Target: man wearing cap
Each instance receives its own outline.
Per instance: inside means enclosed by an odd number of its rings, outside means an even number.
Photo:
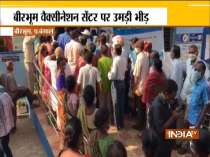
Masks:
[[[126,51],[124,45],[125,47],[125,42],[123,37],[119,35],[115,36],[114,36],[112,40],[113,44],[113,47],[117,44],[121,45],[122,49],[122,54],[121,54],[124,58],[125,56],[127,60],[129,56],[129,51]]]
[[[83,29],[85,30],[80,33],[86,38],[87,42],[87,44],[90,44],[91,43],[91,39],[90,38],[91,34],[89,30],[87,29]]]
[[[125,114],[129,114],[130,110],[129,101],[128,102],[129,96],[130,82],[131,76],[130,78],[131,64],[129,62],[129,51],[131,50],[126,49],[127,47],[125,45],[125,40],[123,36],[117,35],[113,37],[112,42],[113,40],[113,45],[119,44],[122,48],[122,52],[121,56],[125,58],[126,62],[126,67],[127,67],[125,75],[125,99],[124,97],[125,105]]]
[[[124,110],[125,102],[123,98],[125,97],[125,73],[127,69],[127,60],[121,55],[122,51],[122,49],[121,45],[117,44],[116,44],[114,48],[114,57],[111,69],[108,75],[109,80],[112,80],[112,96],[114,109],[115,121],[118,129],[120,129],[124,127]]]

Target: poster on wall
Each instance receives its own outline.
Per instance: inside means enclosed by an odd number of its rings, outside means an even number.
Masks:
[[[187,53],[189,50],[189,46],[192,45],[196,45],[198,48],[200,58],[201,56],[202,45],[203,37],[203,28],[195,28],[191,27],[193,28],[187,28],[189,29],[183,28],[178,28],[176,29],[175,44],[179,45],[181,50],[181,57],[184,59],[186,59],[187,55]]]
[[[15,36],[17,37],[13,37],[13,49],[14,51],[18,51],[22,50],[22,49],[23,43],[22,45],[23,41],[23,38],[25,37],[21,36]]]
[[[118,34],[124,36],[125,40],[125,44],[129,50],[130,48],[130,39],[134,38],[135,37],[139,38],[139,39],[147,41],[152,42],[152,49],[158,51],[160,53],[162,53],[164,50],[164,40],[163,29],[159,28],[114,28],[113,30],[115,34]]]
[[[189,49],[189,47],[193,44],[191,43],[187,43],[189,44],[178,44],[176,45],[180,46],[181,51],[182,55],[181,53],[183,59],[185,59],[187,56]],[[202,49],[200,48],[202,48],[202,44],[200,43],[192,43],[194,44],[192,45],[196,45],[198,47],[199,55],[199,56],[202,54],[200,53]]]

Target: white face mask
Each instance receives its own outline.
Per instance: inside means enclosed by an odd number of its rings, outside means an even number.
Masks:
[[[190,58],[192,60],[196,60],[197,56],[194,54],[188,54],[188,58]]]
[[[199,72],[194,69],[193,70],[191,76],[191,78],[190,79],[193,84],[197,82],[201,77],[201,72]]]
[[[135,52],[138,54],[139,53],[139,49],[138,48],[134,48]]]

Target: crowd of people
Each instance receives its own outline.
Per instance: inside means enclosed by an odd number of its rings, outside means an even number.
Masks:
[[[42,99],[49,104],[54,112],[57,119],[57,128],[60,133],[61,151],[58,157],[80,157],[84,155],[90,157],[126,157],[127,153],[125,148],[122,143],[113,139],[108,132],[110,125],[115,125],[118,130],[125,128],[125,119],[132,119],[135,123],[132,128],[141,131],[142,147],[146,157],[170,157],[173,149],[178,147],[174,141],[164,139],[164,130],[170,128],[196,128],[201,129],[206,115],[209,111],[210,101],[210,87],[205,74],[207,67],[205,61],[200,59],[198,49],[196,45],[189,46],[188,57],[185,63],[181,58],[181,51],[178,45],[173,46],[170,53],[171,61],[171,73],[166,75],[163,69],[163,64],[158,52],[152,49],[152,43],[149,41],[145,41],[136,37],[130,40],[130,50],[125,48],[125,40],[123,36],[111,34],[104,31],[99,32],[93,31],[91,32],[89,28],[65,28],[65,32],[51,37],[25,37],[23,44],[24,57],[29,59],[24,62],[26,69],[28,83],[28,87],[17,87],[13,73],[13,64],[11,61],[7,62],[7,73],[3,80],[7,83],[1,83],[11,97],[15,105],[18,98],[26,96],[32,104],[35,98],[33,94],[33,85],[32,74],[34,61],[38,64],[40,71],[39,83],[41,92]],[[207,157],[210,152],[210,140],[204,140],[210,137],[209,132],[203,128],[200,132],[201,137],[199,141],[192,141],[187,151],[191,150],[193,156],[200,157]],[[10,133],[2,135],[2,128],[0,128],[0,140],[3,146],[5,146],[4,138]],[[4,152],[10,157],[13,155],[3,147]],[[32,48],[31,42],[38,39],[37,44]],[[1,94],[0,101],[4,104],[1,98]]]

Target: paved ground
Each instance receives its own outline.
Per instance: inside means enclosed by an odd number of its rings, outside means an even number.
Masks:
[[[17,131],[15,134],[11,136],[11,143],[10,143],[14,156],[15,157],[47,157],[45,153],[41,144],[38,136],[31,120],[26,118],[24,119],[19,119],[17,125]],[[128,157],[144,157],[144,155],[142,151],[142,146],[141,139],[140,139],[138,131],[135,130],[131,128],[132,122],[132,120],[128,120],[130,121],[126,121],[126,126],[123,130],[119,131],[117,131],[116,127],[112,126],[110,128],[109,133],[116,139],[121,141],[126,147],[128,153]],[[46,116],[43,109],[40,107],[35,109],[39,119],[40,120],[45,133],[55,156],[56,157],[59,151],[59,137],[53,129],[48,123],[46,119]],[[174,152],[173,150],[172,157],[189,157],[189,155],[182,155],[182,156],[177,154],[175,150]]]
[[[139,132],[133,129],[132,129],[131,125],[133,125],[131,120],[127,121],[126,122],[126,126],[123,130],[117,131],[116,127],[112,126],[110,128],[109,133],[116,139],[122,142],[126,147],[126,149],[128,153],[128,157],[144,157],[144,155],[142,151],[142,145],[141,140],[139,136]],[[51,145],[51,147],[55,156],[56,157],[59,151],[59,137],[53,129],[48,123],[46,119],[46,116],[43,111],[42,108],[37,108],[35,109],[44,130],[50,145]],[[175,150],[173,152],[171,157],[189,157],[189,155],[178,155]]]
[[[14,157],[47,157],[47,156],[44,151],[41,143],[31,120],[27,118],[23,118],[25,119],[18,119],[17,124],[17,129],[16,133],[11,136],[11,140],[10,144],[14,155]],[[128,153],[128,157],[144,157],[144,155],[141,148],[142,148],[141,139],[140,139],[138,131],[135,130],[131,128],[132,122],[127,120],[126,124],[126,128],[120,131],[117,131],[116,127],[112,126],[110,128],[109,133],[116,139],[121,141],[126,147]],[[46,119],[46,116],[42,108],[37,108],[35,109],[46,135],[50,145],[54,153],[55,157],[56,157],[59,151],[59,137],[53,129],[48,123]],[[172,156],[173,157],[189,157],[189,155],[178,155],[174,150]]]
[[[16,133],[11,136],[10,139],[10,144],[13,154],[14,157],[47,157],[47,156],[44,151],[41,143],[31,120],[27,118],[21,118],[23,119],[18,119],[17,124],[17,129]]]

